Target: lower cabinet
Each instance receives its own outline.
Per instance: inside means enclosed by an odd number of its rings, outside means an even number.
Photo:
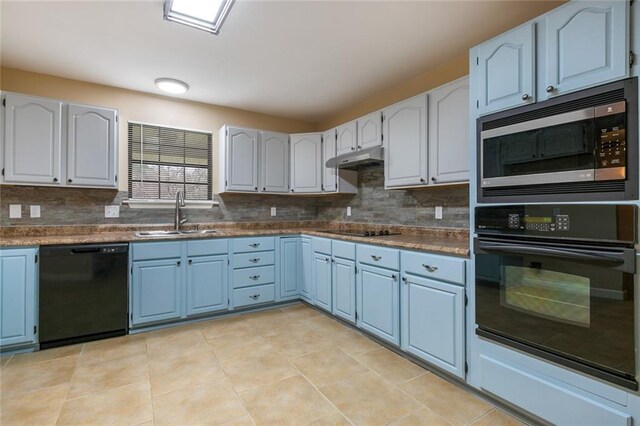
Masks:
[[[0,348],[23,346],[36,343],[37,332],[36,311],[37,265],[37,248],[21,248],[19,249],[0,249]]]
[[[188,258],[187,275],[187,315],[193,315],[206,313],[226,309],[228,306],[228,282],[227,278],[228,272],[228,255],[219,255],[217,256],[207,256]]]
[[[395,271],[358,263],[358,270],[357,303],[359,316],[357,322],[357,326],[395,345],[400,345],[399,308],[399,282],[398,277],[399,273]]]
[[[299,289],[300,297],[308,302],[313,303],[312,278],[313,250],[312,249],[311,238],[305,237],[301,237],[301,250],[302,254],[301,269],[299,281]]]
[[[356,323],[356,264],[354,260],[339,258],[341,257],[334,257],[332,265],[332,286],[333,300],[332,313],[336,316],[352,323]]]
[[[332,308],[332,289],[331,258],[330,256],[322,253],[314,252],[313,257],[313,284],[315,295],[315,305],[327,311],[331,312]]]
[[[280,300],[285,300],[291,298],[298,298],[299,293],[298,286],[301,280],[302,270],[302,239],[299,237],[288,237],[280,239],[280,268],[279,291],[279,296]]]
[[[139,261],[133,263],[132,296],[132,314],[131,319],[133,325],[177,319],[182,316],[181,302],[182,284],[182,260],[170,259]]]
[[[402,328],[401,333],[402,337],[401,348],[407,352],[433,364],[459,377],[464,378],[464,287],[415,276],[406,273],[402,278],[401,295]]]

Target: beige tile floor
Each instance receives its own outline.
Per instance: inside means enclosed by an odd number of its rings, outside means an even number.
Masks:
[[[358,332],[303,304],[286,307],[84,344],[1,358],[0,383],[0,425],[93,424],[146,424],[303,425],[504,425],[522,425],[519,421],[462,388],[448,382],[392,352]]]

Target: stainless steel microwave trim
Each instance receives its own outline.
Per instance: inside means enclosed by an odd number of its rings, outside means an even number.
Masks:
[[[595,176],[594,169],[579,170],[560,172],[537,174],[524,175],[504,177],[483,178],[481,182],[481,187],[498,187],[517,186],[535,184],[542,184],[568,182],[595,181]]]
[[[610,115],[614,115],[620,113],[626,112],[626,102],[624,101],[614,103],[595,107],[595,117],[602,117]]]
[[[493,129],[482,131],[481,136],[483,144],[485,139],[533,130],[579,121],[591,119],[595,117],[595,108],[593,107],[537,119]]]
[[[377,164],[384,162],[384,149],[378,146],[378,147],[367,148],[356,151],[349,152],[327,160],[325,165],[329,168],[334,167],[350,169],[354,169],[364,165]]]

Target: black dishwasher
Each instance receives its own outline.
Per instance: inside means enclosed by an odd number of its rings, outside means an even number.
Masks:
[[[39,339],[41,348],[47,348],[127,334],[128,306],[128,285],[127,280],[128,258],[128,244],[124,243],[115,244],[44,246],[40,248],[39,307]]]

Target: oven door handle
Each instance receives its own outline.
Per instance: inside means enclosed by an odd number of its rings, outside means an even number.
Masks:
[[[557,248],[543,247],[531,245],[523,245],[503,243],[476,241],[476,249],[482,250],[488,252],[493,251],[498,252],[520,254],[529,254],[564,258],[576,260],[591,261],[611,264],[616,265],[615,269],[619,269],[626,272],[635,273],[635,250],[631,249],[623,249],[616,251],[582,250],[563,248]]]

